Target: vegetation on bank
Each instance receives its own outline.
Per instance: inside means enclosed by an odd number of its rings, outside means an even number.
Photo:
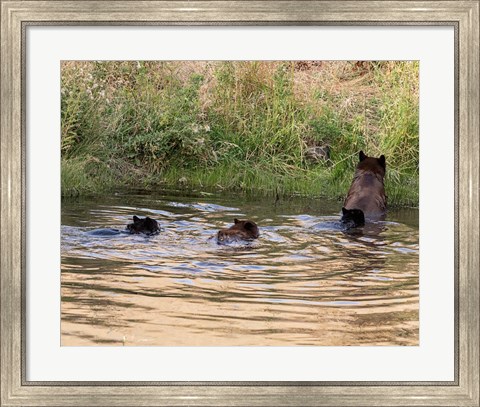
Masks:
[[[387,164],[386,187],[390,205],[418,205],[419,141],[418,137],[419,67],[417,62],[323,62],[317,61],[269,62],[78,62],[62,62],[61,83],[62,171],[61,169],[62,196],[86,195],[107,192],[123,187],[152,189],[167,188],[192,188],[208,190],[231,190],[265,194],[321,196],[342,199],[348,190],[360,149],[372,156],[386,155]],[[329,159],[316,153],[329,145]]]

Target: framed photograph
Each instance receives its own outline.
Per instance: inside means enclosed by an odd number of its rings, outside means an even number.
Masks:
[[[366,405],[444,405],[479,406],[479,44],[479,2],[273,1],[88,1],[1,1],[1,405],[279,405],[357,406]]]

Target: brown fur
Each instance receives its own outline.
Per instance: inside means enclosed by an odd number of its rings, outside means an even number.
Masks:
[[[249,220],[241,221],[234,219],[234,225],[227,229],[220,230],[217,234],[217,239],[218,243],[223,243],[241,240],[251,240],[255,239],[259,237],[259,232],[258,227],[255,222]]]
[[[375,219],[379,219],[384,218],[386,211],[386,198],[384,186],[384,180],[386,168],[385,159],[383,155],[377,158],[367,156],[361,151],[359,155],[360,162],[358,163],[353,180],[347,195],[344,205],[345,209],[360,209],[364,214],[366,218]]]

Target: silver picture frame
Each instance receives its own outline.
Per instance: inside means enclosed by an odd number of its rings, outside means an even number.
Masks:
[[[479,284],[480,280],[479,201],[479,117],[479,1],[349,1],[286,0],[253,1],[95,1],[1,1],[1,82],[0,229],[1,253],[0,257],[1,339],[1,406],[41,405],[46,406],[119,406],[136,405],[149,406],[168,405],[326,406],[479,406]],[[171,25],[407,25],[453,26],[455,30],[455,123],[456,132],[455,173],[455,379],[450,382],[120,382],[34,382],[26,380],[25,324],[26,276],[26,248],[25,63],[26,29],[30,25],[151,25]]]

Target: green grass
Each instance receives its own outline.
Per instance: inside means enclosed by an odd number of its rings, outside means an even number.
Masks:
[[[317,197],[341,198],[347,193],[360,149],[373,156],[385,155],[387,159],[387,191],[390,205],[418,205],[418,62],[328,62],[303,64],[290,62],[64,62],[62,66],[62,196],[68,196],[106,193],[117,188],[197,188],[253,192],[259,194],[301,195]],[[315,162],[308,158],[308,148],[326,144],[331,148],[331,160]]]

